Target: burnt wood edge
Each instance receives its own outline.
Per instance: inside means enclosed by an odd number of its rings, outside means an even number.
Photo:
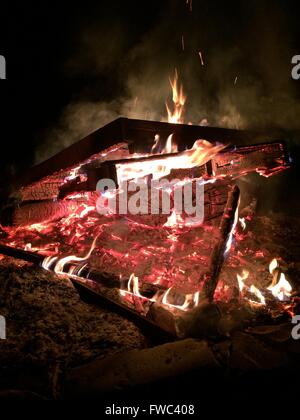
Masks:
[[[150,334],[153,339],[158,340],[158,342],[168,342],[176,340],[176,336],[167,331],[163,329],[155,323],[150,319],[138,314],[137,312],[127,306],[120,303],[101,294],[79,280],[73,279],[71,278],[72,283],[77,290],[82,300],[86,301],[86,302],[95,304],[99,304],[105,308],[118,314],[124,317],[132,322],[148,335]]]
[[[222,266],[225,259],[225,253],[227,242],[231,233],[234,224],[235,214],[238,208],[240,194],[240,190],[238,186],[234,185],[231,191],[229,191],[226,206],[221,220],[219,229],[220,231],[220,237],[214,247],[211,256],[209,273],[205,276],[202,294],[204,299],[208,299],[209,302],[213,301],[215,290],[217,286]]]

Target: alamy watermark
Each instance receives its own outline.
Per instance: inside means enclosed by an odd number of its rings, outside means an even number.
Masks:
[[[6,321],[5,317],[0,315],[0,340],[5,340],[6,338]]]
[[[118,188],[112,179],[102,179],[98,181],[96,188],[99,194],[96,206],[97,211],[102,215],[113,214],[126,215],[124,214],[139,215],[147,215],[145,214],[157,215],[161,214],[168,215],[172,211],[179,215],[183,214],[194,220],[192,222],[202,223],[204,218],[204,184],[203,180],[183,180],[174,179],[170,181],[166,179],[150,180],[140,179],[121,182]]]
[[[300,315],[296,315],[292,317],[292,323],[295,324],[296,324],[292,329],[291,335],[294,340],[299,340],[300,338]]]
[[[0,55],[0,79],[6,79],[6,60],[4,56],[2,55]]]
[[[294,65],[291,72],[291,75],[294,80],[299,80],[300,78],[300,55],[294,55],[292,58],[291,63]]]

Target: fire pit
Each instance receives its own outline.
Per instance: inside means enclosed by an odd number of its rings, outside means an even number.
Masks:
[[[292,286],[286,278],[277,255],[265,255],[259,247],[244,245],[251,234],[251,223],[255,210],[255,197],[242,208],[238,179],[254,171],[268,178],[288,168],[289,160],[283,141],[275,140],[261,143],[264,134],[197,126],[130,120],[121,118],[97,131],[45,162],[35,167],[23,178],[14,198],[14,205],[5,211],[12,223],[11,227],[3,227],[1,253],[39,264],[46,269],[71,278],[78,286],[101,296],[118,310],[132,315],[148,324],[153,324],[177,337],[227,334],[239,324],[244,325],[263,314],[271,319],[292,311],[295,305]],[[100,197],[104,206],[109,192],[99,190],[96,183],[103,178],[112,180],[117,184],[111,193],[119,205],[122,189],[133,179],[144,180],[149,188],[149,178],[156,179],[166,178],[173,183],[167,192],[172,201],[166,213],[161,213],[162,201],[158,203],[158,211],[153,215],[151,202],[144,213],[140,211],[133,214],[127,209],[123,212],[99,214],[98,202]],[[174,210],[176,187],[193,181],[199,181],[203,190],[203,214],[200,222],[184,213],[180,214]],[[259,274],[254,262],[258,257],[264,266],[263,276]],[[166,192],[159,184],[156,191],[161,195]],[[193,204],[197,198],[192,188]]]
[[[122,374],[118,380],[113,371],[131,370],[131,357],[143,367],[144,375],[131,373],[135,384],[142,384],[205,366],[218,367],[226,363],[238,368],[249,365],[248,355],[253,361],[253,352],[264,360],[270,357],[273,361],[269,367],[281,366],[284,361],[278,354],[274,356],[255,337],[284,337],[284,342],[290,338],[292,317],[298,310],[297,286],[290,277],[289,263],[291,259],[262,239],[270,219],[255,215],[256,200],[255,191],[245,187],[248,174],[256,173],[264,177],[263,182],[268,184],[268,178],[289,168],[289,160],[284,141],[260,133],[176,124],[131,120],[120,118],[95,132],[47,161],[33,168],[22,178],[10,204],[2,214],[0,254],[26,261],[20,265],[26,276],[27,263],[32,264],[49,275],[53,272],[58,275],[62,284],[70,279],[84,298],[94,299],[107,310],[129,319],[156,343],[170,342],[162,346],[132,354],[125,352],[123,357],[110,351],[110,373],[105,374],[106,359],[81,369],[72,371],[68,380],[68,396],[91,394],[130,385]],[[125,184],[142,179],[148,190],[152,187],[151,180],[164,178],[171,182],[165,189],[157,187],[159,200],[165,192],[170,199],[168,211],[162,212],[162,201],[158,202],[158,213],[151,213],[152,200],[144,212],[114,212],[103,212],[103,207],[111,209],[111,201],[120,206]],[[180,214],[175,208],[176,187],[191,183],[193,205],[198,199],[194,182],[200,182],[204,209],[199,221],[183,210]],[[150,370],[146,367],[155,356],[161,361],[169,352],[175,359],[163,366],[160,361]],[[98,180],[113,180],[116,186],[110,190],[99,188]],[[137,348],[144,348],[143,340],[134,332]],[[125,204],[130,202],[135,191],[126,196]],[[83,386],[78,379],[84,377],[89,386]],[[101,373],[97,380],[92,380],[95,371]],[[178,356],[183,361],[177,366]],[[270,241],[276,241],[272,232]],[[266,362],[256,361],[259,366]]]

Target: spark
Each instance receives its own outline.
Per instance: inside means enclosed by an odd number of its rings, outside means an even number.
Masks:
[[[198,54],[199,54],[200,61],[202,66],[204,66],[204,62],[202,53],[200,50]]]

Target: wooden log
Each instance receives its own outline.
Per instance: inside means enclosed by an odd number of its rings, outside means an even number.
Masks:
[[[75,211],[78,207],[78,203],[74,200],[62,200],[57,202],[51,201],[44,201],[25,204],[19,207],[15,208],[13,215],[13,224],[16,226],[24,226],[38,223],[42,223],[51,221],[59,219],[66,216]]]
[[[104,359],[100,359],[83,366],[73,369],[67,376],[65,386],[65,397],[71,399],[79,396],[91,397],[100,395],[104,392],[113,391],[117,389],[124,389],[139,385],[151,383],[165,379],[170,378],[202,368],[218,368],[219,365],[213,353],[208,344],[205,340],[200,341],[192,339],[186,339],[157,346],[153,348],[140,350],[133,350]]]
[[[203,302],[197,307],[196,307],[190,311],[185,312],[176,318],[176,335],[181,338],[190,337],[198,338],[201,337],[214,337],[219,335],[219,324],[221,317],[221,313],[218,307],[215,303],[211,303]]]
[[[19,190],[19,197],[21,202],[28,201],[36,201],[49,200],[57,198],[59,193],[59,189],[63,181],[63,177],[62,179],[55,179],[47,181],[38,182],[30,185]]]
[[[227,242],[231,233],[234,224],[235,214],[237,210],[239,201],[240,191],[236,184],[229,193],[225,209],[222,218],[220,225],[220,235],[218,239],[216,244],[213,249],[210,261],[210,266],[209,271],[205,277],[204,282],[202,293],[202,297],[208,299],[208,301],[213,301],[214,293],[218,282],[219,276],[225,257],[225,253]]]
[[[44,259],[44,257],[43,256],[33,252],[27,251],[9,246],[4,245],[0,243],[0,254],[18,259],[36,264],[36,265],[40,265]]]

